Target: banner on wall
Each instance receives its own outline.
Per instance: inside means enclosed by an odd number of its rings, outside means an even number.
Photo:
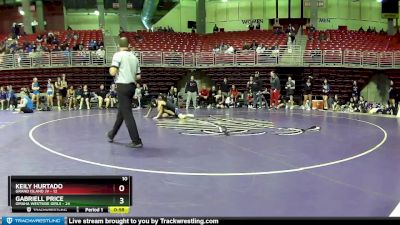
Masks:
[[[329,23],[334,22],[332,21],[336,18],[319,18],[318,22],[321,23]]]
[[[242,20],[242,23],[244,24],[248,24],[261,23],[259,24],[263,23],[264,20],[262,19],[250,19],[246,20]]]

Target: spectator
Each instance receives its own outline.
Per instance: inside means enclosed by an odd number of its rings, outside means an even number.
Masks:
[[[311,109],[312,93],[312,88],[313,90],[311,79],[312,79],[311,75],[307,80],[305,84],[304,83],[303,92],[303,108],[307,110],[309,110]]]
[[[142,105],[146,105],[150,100],[150,96],[151,97],[149,92],[149,88],[148,88],[147,84],[142,84],[142,99],[143,99],[142,103],[143,101]],[[178,97],[178,92],[176,88],[173,89],[176,91]]]
[[[216,107],[219,108],[225,108],[225,97],[222,93],[221,90],[218,90],[217,95],[215,97]]]
[[[115,84],[112,84],[110,88],[110,90],[106,96],[105,103],[106,101],[106,107],[104,108],[108,109],[109,105],[110,107],[110,104],[112,109],[117,102],[117,93],[115,88]]]
[[[266,49],[265,48],[264,44],[259,45],[256,49],[256,53],[260,54],[261,53],[265,52]]]
[[[103,46],[100,46],[100,47],[96,52],[97,57],[102,60],[104,59],[105,55],[105,51]]]
[[[250,45],[246,42],[245,42],[242,49],[245,50],[250,50]]]
[[[229,92],[230,92],[230,84],[229,86],[228,81],[226,77],[223,79],[223,83],[220,85],[220,89],[222,93],[225,97],[227,97]]]
[[[96,95],[98,102],[98,108],[100,109],[104,108],[101,106],[103,106],[103,102],[105,101],[108,91],[105,89],[104,84],[101,84],[98,91],[97,90]]]
[[[252,50],[256,50],[258,46],[258,42],[257,44],[256,40],[253,40],[252,44],[250,46],[251,51]]]
[[[209,90],[205,87],[207,86],[203,86],[201,90],[200,89],[199,98],[199,104],[200,106],[204,106],[208,101],[209,94]]]
[[[178,105],[178,92],[176,87],[172,86],[171,87],[167,94],[167,98],[176,105]]]
[[[4,106],[6,102],[7,98],[7,92],[5,91],[3,86],[1,86],[0,89],[0,106],[1,104],[0,108],[1,106],[0,110],[4,110]]]
[[[261,22],[257,21],[256,26],[256,30],[260,30],[260,23]]]
[[[135,92],[133,98],[135,101],[135,103],[138,109],[142,108],[142,88],[138,82],[136,85],[136,87]],[[137,101],[137,105],[136,103]]]
[[[195,27],[193,26],[191,30],[192,35],[193,34],[196,33]]]
[[[32,102],[35,103],[36,103],[36,108],[38,108],[40,104],[40,98],[39,100],[40,90],[40,86],[38,82],[38,79],[35,77],[34,76],[31,86],[31,88],[33,92],[32,93]]]
[[[234,47],[232,45],[228,45],[229,47],[225,50],[225,54],[233,54],[235,51]]]
[[[79,49],[79,45],[80,44],[76,43],[75,44],[73,47],[73,51],[78,51]]]
[[[216,45],[213,50],[214,53],[220,53],[221,50],[219,45]]]
[[[332,109],[334,111],[339,111],[341,108],[341,104],[337,94],[336,93],[333,100]]]
[[[186,85],[185,92],[187,93],[186,108],[187,109],[189,108],[191,100],[193,103],[194,110],[195,109],[197,109],[197,98],[198,88],[197,83],[194,79],[194,78],[193,74],[190,78],[190,82],[189,80]]]
[[[79,39],[79,34],[75,33],[73,34],[73,38],[75,41]]]
[[[248,26],[249,30],[254,30],[254,26],[253,23],[250,23]]]
[[[261,108],[262,106],[262,91],[261,93],[262,85],[262,81],[259,77],[259,72],[257,71],[256,70],[254,80],[251,85],[251,90],[253,98],[253,108],[256,109],[258,105],[258,108]]]
[[[291,45],[295,44],[295,33],[294,32],[290,32],[289,35],[290,43]]]
[[[51,110],[53,107],[53,98],[55,91],[54,85],[52,84],[51,79],[48,79],[47,88],[46,95],[47,93],[47,107],[50,107]]]
[[[67,102],[69,111],[70,111],[74,108],[74,110],[77,106],[76,105],[76,92],[73,86],[74,85],[71,85],[67,92]],[[73,108],[72,107],[73,105]]]
[[[83,106],[84,101],[86,104],[87,109],[90,110],[90,95],[91,95],[87,85],[84,85],[83,87],[82,94],[82,98],[81,100],[79,109],[81,110]]]
[[[371,33],[372,32],[372,28],[371,30],[370,25],[367,30],[367,33]]]
[[[78,51],[79,49],[79,51],[83,51],[84,49],[84,45],[82,40],[80,44],[79,45]]]
[[[68,31],[71,31],[72,29],[69,25],[67,28]]]
[[[357,82],[358,81],[354,80],[352,86],[352,97],[357,97],[358,99],[359,95],[359,91],[358,87]]]
[[[362,26],[361,26],[358,31],[360,32],[364,32],[364,30]],[[337,97],[336,94],[335,97]]]
[[[7,87],[7,102],[8,106],[7,109],[10,110],[14,110],[16,108],[17,104],[17,98],[14,91],[13,90],[12,86],[10,85],[8,86]]]
[[[213,30],[213,33],[215,33],[219,31],[219,29],[215,23]]]
[[[236,85],[232,85],[232,87],[230,91],[230,96],[231,102],[235,108],[236,107],[237,107],[238,100],[239,94],[239,92],[235,86]]]
[[[209,90],[208,104],[207,108],[215,107],[216,102],[216,98],[215,98],[217,94],[218,91],[217,91],[215,86],[213,85],[210,91]]]
[[[327,79],[324,79],[324,81],[322,87],[323,98],[324,108],[326,111],[328,108],[328,97],[331,89]]]
[[[296,81],[292,80],[291,76],[289,76],[285,86],[286,92],[286,99],[287,97],[288,104],[286,104],[286,109],[291,108],[289,109],[293,109],[294,103],[293,97],[295,89],[295,82]]]
[[[280,95],[280,91],[281,87],[280,86],[280,80],[279,78],[274,71],[271,71],[270,73],[271,77],[270,81],[271,87],[271,98],[270,100],[271,108],[273,108],[277,109],[279,102]]]
[[[398,95],[396,89],[394,88],[394,84],[393,80],[390,80],[390,86],[388,92],[389,97],[388,104],[389,102],[389,107],[393,115],[396,115],[397,113],[396,103],[396,99],[398,99]]]
[[[36,42],[40,42],[39,43],[43,42],[43,35],[39,34],[36,39]]]
[[[33,103],[32,101],[27,94],[23,91],[21,91],[20,94],[21,99],[21,103],[17,106],[16,112],[29,113],[33,113]]]

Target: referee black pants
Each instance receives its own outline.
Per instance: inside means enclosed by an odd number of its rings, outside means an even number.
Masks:
[[[116,89],[118,102],[119,104],[117,117],[113,128],[111,132],[113,138],[118,132],[124,120],[126,125],[131,139],[133,143],[137,144],[141,143],[141,142],[135,120],[133,116],[132,109],[132,104],[133,96],[135,92],[136,86],[135,84],[122,84],[118,83]]]

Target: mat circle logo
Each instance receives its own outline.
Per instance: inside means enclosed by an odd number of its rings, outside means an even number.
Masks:
[[[193,118],[182,120],[177,119],[169,120],[161,120],[157,123],[158,127],[178,130],[180,134],[195,136],[251,136],[267,134],[267,133],[282,136],[290,136],[303,134],[307,132],[316,132],[320,131],[320,127],[316,126],[312,126],[306,129],[285,127],[278,128],[270,121],[252,119],[238,118],[232,118],[209,116],[210,117]]]

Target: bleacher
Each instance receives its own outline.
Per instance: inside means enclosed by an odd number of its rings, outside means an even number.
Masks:
[[[90,40],[94,40],[98,43],[99,43],[104,40],[103,39],[103,35],[101,30],[65,30],[67,31],[53,32],[53,33],[57,38],[61,44],[65,42],[67,43],[70,48],[72,48],[75,44],[79,43],[78,44],[82,42],[85,48],[88,48],[88,45]],[[38,33],[29,35],[21,36],[21,37],[18,42],[19,46],[22,46],[24,42],[35,43],[36,43],[37,36],[40,34],[44,36],[47,36],[48,32],[40,32],[42,33]],[[47,44],[45,39],[43,39],[42,45],[51,49],[53,49],[55,45],[51,44]],[[78,34],[79,38],[76,40],[72,39],[73,34]],[[68,38],[68,35],[70,35],[70,38]]]
[[[268,30],[253,30],[251,31],[241,31],[225,32],[221,32],[199,36],[199,39],[202,44],[198,50],[201,51],[208,51],[208,52],[212,51],[215,46],[223,43],[227,44],[232,45],[235,49],[240,50],[242,49],[245,42],[251,44],[255,40],[258,44],[263,44],[270,47],[276,44],[279,45],[287,45],[287,36],[284,34],[277,35],[272,32],[274,31]]]
[[[308,40],[306,47],[307,50],[317,49],[326,50],[346,50],[369,51],[385,51],[389,48],[390,40],[390,36],[383,34],[376,34],[372,33],[362,32],[347,30],[328,30],[324,31],[317,31],[307,34],[312,37],[311,40]],[[328,40],[319,40],[320,34],[325,34]]]
[[[141,31],[137,32],[127,32],[123,33],[123,36],[127,37],[131,45],[138,51],[156,51],[171,52],[175,51],[180,52],[193,52],[196,50],[196,46],[198,46],[198,36],[194,34],[189,33],[169,32],[146,32]]]
[[[159,51],[170,52],[174,51],[181,52],[211,52],[214,47],[222,43],[233,45],[235,49],[241,50],[245,42],[250,43],[254,40],[258,43],[268,46],[276,45],[283,45],[287,44],[287,38],[285,34],[276,35],[271,31],[266,31],[255,30],[251,31],[218,32],[218,33],[202,35],[188,33],[170,32],[124,32],[123,36],[127,37],[131,45],[138,51]]]

